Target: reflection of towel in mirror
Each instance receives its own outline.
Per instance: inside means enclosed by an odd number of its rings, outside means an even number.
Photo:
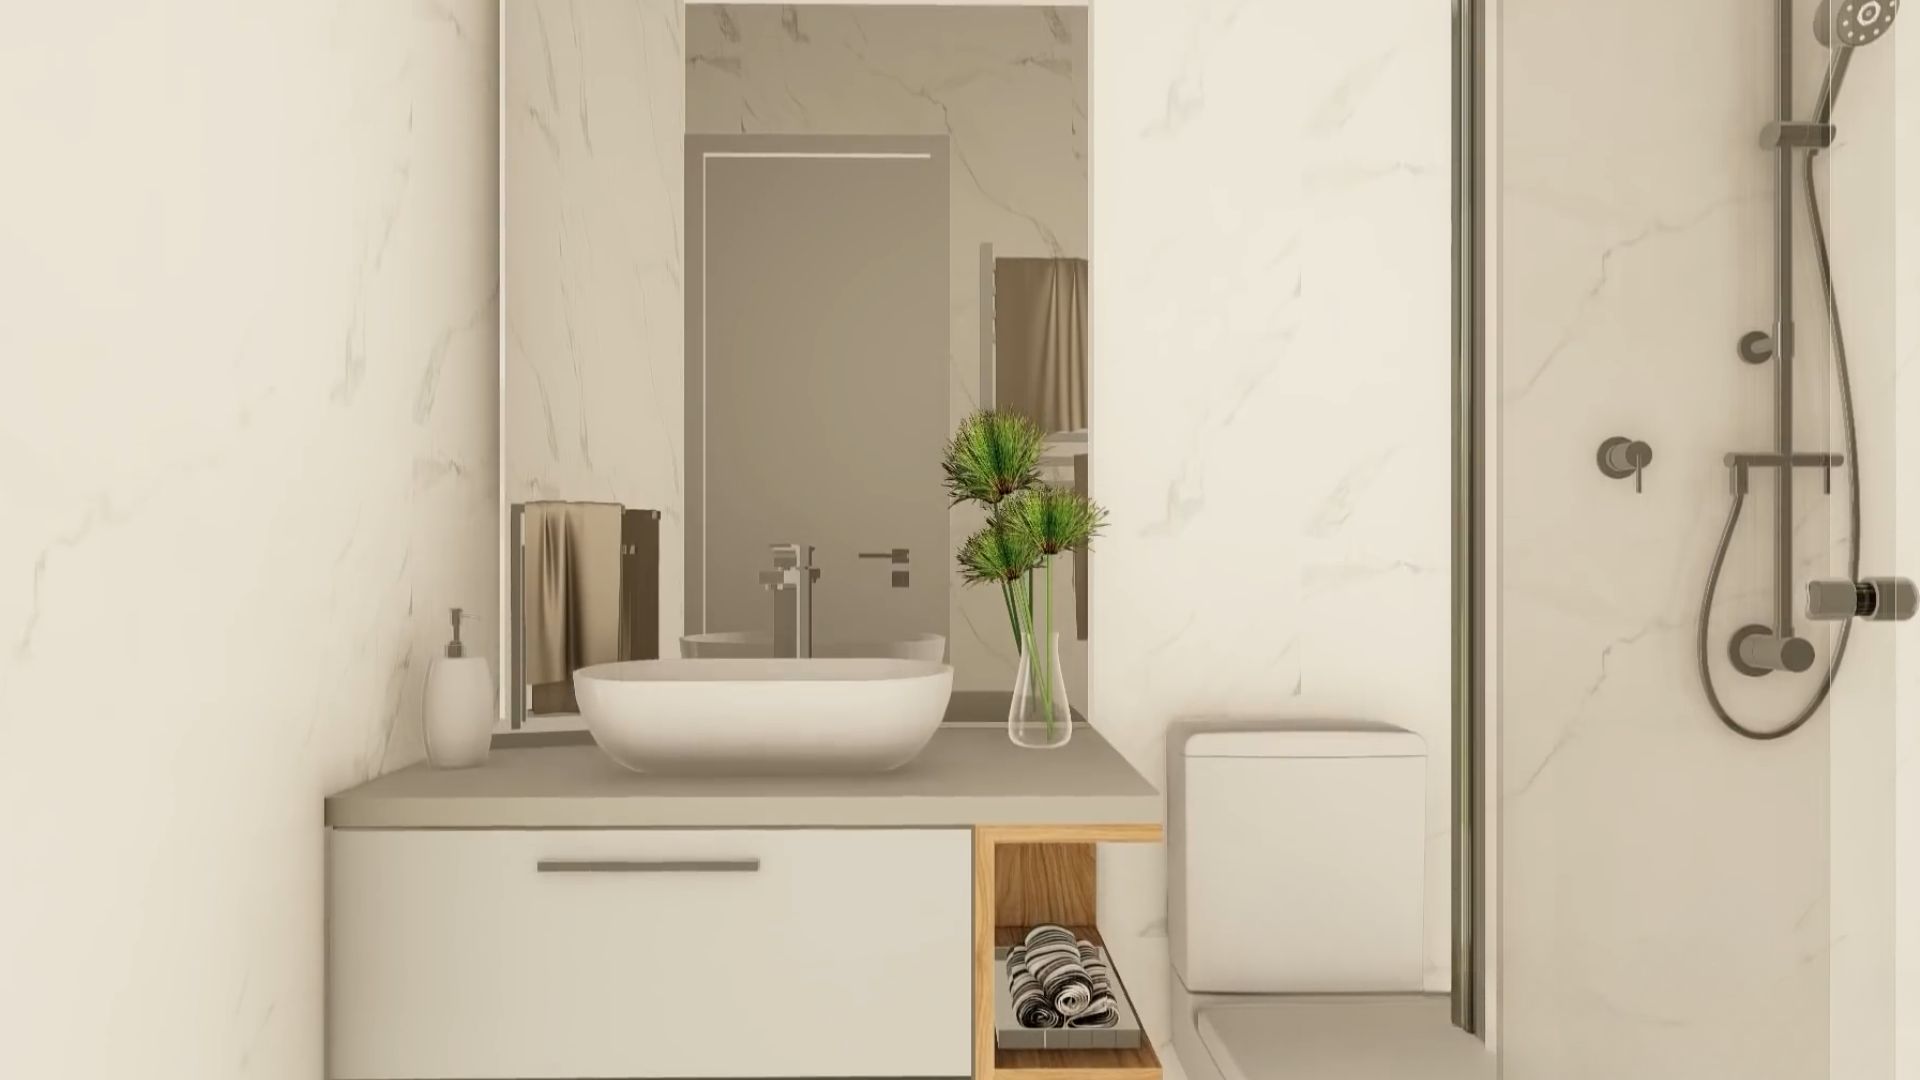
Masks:
[[[1088,342],[1089,298],[1089,263],[1083,258],[997,258],[994,263],[994,315],[996,408],[1028,416],[1048,434],[1087,429],[1089,413]]]
[[[554,704],[573,712],[572,673],[582,667],[619,660],[620,635],[622,507],[616,504],[543,502],[526,504],[523,521],[524,555],[523,603],[526,676],[539,698],[541,687],[556,684],[545,697],[564,699]]]

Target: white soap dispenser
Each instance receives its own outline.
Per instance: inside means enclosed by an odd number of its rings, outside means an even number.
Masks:
[[[487,760],[495,717],[494,683],[487,658],[466,656],[460,637],[463,610],[456,608],[451,611],[453,635],[442,657],[434,658],[429,671],[425,692],[424,734],[429,761],[437,768],[462,768],[480,765]]]

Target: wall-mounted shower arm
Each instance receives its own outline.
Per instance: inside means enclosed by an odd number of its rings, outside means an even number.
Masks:
[[[1776,117],[1762,133],[1762,144],[1775,155],[1775,320],[1772,333],[1754,330],[1741,338],[1738,353],[1748,364],[1775,362],[1775,452],[1727,455],[1732,494],[1727,518],[1709,568],[1694,631],[1697,672],[1710,707],[1727,728],[1747,740],[1769,741],[1787,737],[1809,722],[1826,702],[1846,655],[1852,622],[1842,622],[1819,685],[1790,719],[1772,728],[1761,728],[1739,720],[1722,700],[1715,685],[1709,635],[1717,589],[1747,498],[1752,469],[1773,467],[1779,491],[1775,506],[1774,625],[1752,624],[1734,633],[1725,658],[1742,674],[1759,678],[1775,671],[1808,671],[1817,659],[1812,643],[1792,635],[1793,499],[1796,469],[1808,467],[1823,469],[1829,494],[1836,466],[1848,472],[1849,580],[1859,579],[1861,520],[1860,452],[1848,360],[1821,205],[1815,187],[1815,159],[1832,142],[1831,114],[1851,58],[1848,51],[1885,36],[1902,0],[1822,0],[1814,25],[1817,38],[1836,52],[1820,89],[1814,123],[1799,122],[1793,108],[1793,0],[1777,0]],[[1799,193],[1804,195],[1824,302],[1846,454],[1801,454],[1793,451],[1793,254],[1795,166],[1805,167]]]
[[[1796,168],[1802,153],[1808,154],[1807,185],[1812,186],[1811,156],[1831,146],[1836,135],[1831,116],[1856,48],[1876,41],[1889,30],[1902,0],[1823,0],[1815,16],[1815,37],[1833,51],[1817,95],[1813,120],[1800,120],[1795,105],[1795,0],[1777,0],[1776,115],[1762,130],[1761,143],[1775,155],[1774,260],[1774,323],[1765,346],[1742,344],[1743,357],[1775,364],[1774,460],[1762,461],[1750,454],[1744,466],[1729,458],[1736,495],[1746,493],[1748,468],[1784,462],[1826,469],[1827,491],[1831,492],[1831,469],[1841,462],[1802,462],[1794,450],[1795,380],[1794,263]],[[1795,610],[1793,580],[1794,468],[1779,468],[1776,474],[1773,629],[1780,638],[1791,638]]]

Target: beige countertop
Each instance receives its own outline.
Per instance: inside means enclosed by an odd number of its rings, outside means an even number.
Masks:
[[[1078,723],[1067,747],[1041,752],[1012,746],[1003,726],[944,726],[919,756],[895,772],[862,775],[701,777],[640,774],[623,769],[590,743],[494,750],[485,766],[463,770],[434,770],[422,762],[327,798],[324,821],[334,828],[897,827],[954,827],[984,824],[1125,824],[1161,822],[1161,795],[1091,727]]]

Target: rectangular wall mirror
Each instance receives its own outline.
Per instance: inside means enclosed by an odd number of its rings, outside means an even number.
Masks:
[[[511,657],[507,703],[515,725],[566,725],[577,707],[561,683],[585,664],[652,657],[891,656],[948,660],[959,692],[1009,692],[1019,655],[999,590],[965,585],[954,551],[984,520],[978,508],[952,506],[943,486],[942,451],[958,423],[982,408],[1020,413],[1045,432],[1042,479],[1086,492],[1089,387],[1098,363],[1088,350],[1087,33],[1085,8],[688,4],[678,28],[640,4],[618,16],[629,23],[589,41],[550,40],[538,1],[507,6],[507,176],[504,485]],[[1088,555],[1080,551],[1052,579],[1063,672],[1072,701],[1085,700]]]

